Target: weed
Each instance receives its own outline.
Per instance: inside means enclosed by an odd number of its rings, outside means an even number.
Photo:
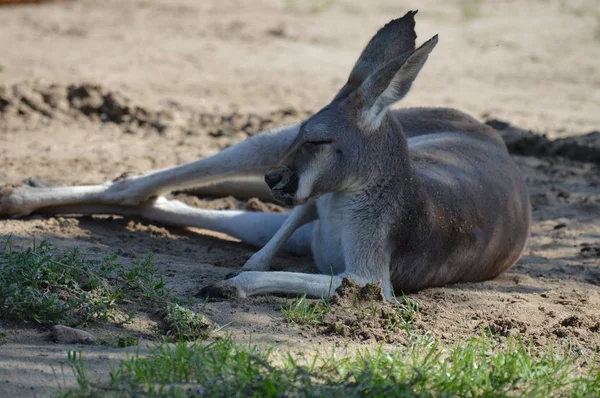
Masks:
[[[186,340],[193,340],[208,337],[208,332],[211,326],[211,322],[206,319],[202,314],[196,313],[176,303],[168,303],[164,317],[166,333],[170,336],[177,340],[181,339]]]
[[[151,253],[141,260],[133,262],[128,268],[118,262],[115,254],[108,255],[101,261],[85,259],[77,248],[58,255],[50,244],[45,242],[24,251],[13,251],[8,240],[0,256],[0,314],[3,318],[46,325],[63,324],[73,326],[85,325],[93,321],[110,321],[118,325],[129,322],[138,310],[157,311],[164,318],[167,334],[176,338],[196,338],[205,336],[210,323],[202,316],[183,307],[186,301],[173,295],[155,266]],[[122,306],[134,307],[129,312],[123,311]],[[126,340],[123,344],[130,345]]]
[[[98,340],[99,344],[109,346],[122,348],[137,345],[138,341],[133,336],[126,334],[120,334],[118,335],[109,337],[105,337]]]
[[[116,346],[121,348],[133,346],[137,344],[137,340],[133,337],[129,335],[121,335],[116,338]]]
[[[415,320],[419,311],[419,306],[417,302],[411,300],[402,292],[402,301],[396,300],[396,314],[398,318],[402,320],[404,324],[408,325],[412,324]]]
[[[4,318],[28,322],[34,321],[44,325],[60,324],[79,325],[95,320],[106,320],[119,317],[114,304],[124,296],[121,289],[110,284],[98,274],[91,271],[95,262],[83,260],[78,249],[59,255],[54,254],[49,243],[43,242],[38,246],[19,253],[12,250],[9,245],[0,256],[0,313]],[[112,258],[107,257],[103,261],[103,266],[112,267]]]

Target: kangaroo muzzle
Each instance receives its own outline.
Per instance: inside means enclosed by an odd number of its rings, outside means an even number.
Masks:
[[[265,181],[269,187],[275,199],[286,204],[291,204],[296,194],[298,187],[298,176],[296,172],[288,167],[284,167],[271,170],[265,174]]]

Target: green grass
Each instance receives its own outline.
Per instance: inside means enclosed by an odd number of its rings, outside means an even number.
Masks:
[[[313,353],[303,356],[235,343],[228,337],[211,341],[206,340],[208,324],[205,318],[185,307],[186,301],[172,295],[153,263],[151,255],[128,266],[119,264],[114,254],[100,260],[85,259],[78,249],[60,253],[46,242],[26,250],[16,251],[7,243],[0,254],[0,314],[1,318],[49,325],[59,323],[78,325],[99,321],[123,322],[131,318],[121,307],[152,308],[161,314],[167,335],[180,342],[159,344],[147,355],[137,354],[118,363],[111,373],[109,383],[101,384],[90,378],[82,352],[69,352],[68,360],[78,382],[77,390],[61,392],[65,396],[265,396],[323,396],[332,397],[377,396],[486,396],[490,397],[519,396],[543,397],[550,396],[579,397],[600,396],[600,373],[596,356],[568,347],[559,351],[550,347],[536,350],[532,344],[515,339],[484,336],[449,347],[428,336],[413,336],[408,347],[381,346],[377,349],[329,354]],[[288,304],[282,312],[290,321],[308,324],[318,323],[331,308],[328,299],[312,302],[300,298]],[[391,328],[410,324],[418,314],[417,305],[405,297],[396,305],[398,313]],[[119,346],[130,346],[136,342],[123,334],[116,339]],[[193,339],[195,343],[186,343],[182,339]]]
[[[323,317],[332,309],[327,299],[316,300],[311,302],[306,299],[306,294],[293,300],[287,302],[282,306],[280,310],[285,320],[289,323],[293,323],[301,325],[319,325],[323,322]]]
[[[510,396],[541,397],[555,396],[574,397],[598,396],[600,392],[600,377],[594,358],[587,358],[567,350],[555,353],[552,349],[537,351],[520,340],[508,339],[500,343],[488,337],[472,339],[450,348],[428,337],[419,337],[408,347],[401,347],[387,353],[382,347],[372,350],[306,356],[283,355],[270,351],[235,343],[229,338],[189,345],[183,342],[157,345],[148,356],[137,355],[122,361],[112,370],[110,384],[100,385],[91,380],[86,370],[82,353],[69,353],[69,360],[79,384],[78,390],[62,392],[66,396],[182,396],[199,395],[213,397],[246,396],[265,397],[303,397],[308,396],[347,397],[371,396],[392,397],[477,396],[498,397]]]
[[[419,311],[419,304],[411,300],[403,293],[401,301],[396,298],[396,310],[394,314],[388,314],[389,328],[390,330],[394,330],[400,327],[404,327],[408,333],[410,327],[416,319],[417,315]]]
[[[109,254],[101,260],[86,259],[77,247],[61,254],[46,241],[25,250],[13,250],[8,240],[0,253],[0,317],[9,320],[50,325],[60,324],[79,327],[94,322],[111,322],[118,325],[131,321],[137,312],[155,312],[161,316],[166,335],[178,339],[192,339],[206,336],[210,324],[201,314],[197,314],[184,307],[186,301],[174,295],[166,286],[162,276],[154,265],[151,252],[143,260],[133,261],[128,267],[118,263],[116,254]]]

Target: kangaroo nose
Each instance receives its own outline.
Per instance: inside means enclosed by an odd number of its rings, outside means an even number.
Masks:
[[[274,172],[275,173],[270,172],[266,174],[265,175],[265,181],[269,187],[271,189],[275,187],[282,179],[282,175],[280,173]]]

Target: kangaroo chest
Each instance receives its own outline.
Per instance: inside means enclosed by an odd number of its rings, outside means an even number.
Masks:
[[[321,273],[328,274],[332,272],[337,275],[345,270],[344,238],[347,240],[352,228],[350,215],[344,198],[334,194],[327,194],[317,199],[317,209],[319,218],[315,225],[312,240],[312,253],[317,267]]]

